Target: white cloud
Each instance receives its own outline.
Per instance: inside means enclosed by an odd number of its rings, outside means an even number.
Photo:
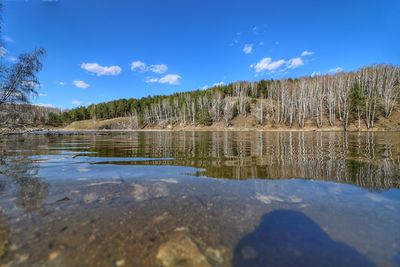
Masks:
[[[131,70],[134,71],[138,71],[136,70],[142,71],[146,71],[147,69],[147,67],[145,63],[141,61],[133,61],[131,64]]]
[[[150,66],[150,70],[155,73],[161,74],[165,73],[168,69],[168,66],[164,64],[155,64]]]
[[[225,82],[221,81],[220,82],[214,83],[212,86],[214,87],[221,86],[225,85]]]
[[[339,67],[338,67],[328,70],[328,73],[332,74],[342,72],[343,70],[343,68]]]
[[[7,60],[8,60],[13,63],[17,62],[18,60],[18,58],[13,56],[9,56],[8,58],[7,56]]]
[[[74,100],[71,102],[72,104],[77,106],[81,104],[81,101],[77,100]]]
[[[40,96],[38,97],[46,97],[47,95],[48,94],[41,93],[37,94]]]
[[[64,86],[65,84],[65,82],[61,81],[58,83],[60,86]]]
[[[267,71],[271,72],[275,71],[281,67],[285,64],[285,60],[281,59],[276,61],[271,61],[273,60],[269,57],[264,57],[266,58],[261,59],[258,63],[250,65],[250,67],[255,69],[256,73],[264,72]]]
[[[245,44],[243,48],[243,52],[246,54],[249,54],[253,52],[253,44]]]
[[[81,66],[81,68],[86,70],[87,71],[94,73],[98,76],[108,75],[112,75],[115,76],[120,74],[122,70],[119,66],[102,66],[96,63],[82,63]]]
[[[305,52],[304,50],[301,54],[302,57],[309,56],[314,54],[314,52],[305,50]]]
[[[321,72],[314,72],[316,71],[312,72],[311,77],[313,77],[321,75]]]
[[[10,36],[4,35],[2,38],[4,42],[11,43],[15,42],[14,41]]]
[[[303,60],[299,57],[295,57],[297,58],[293,58],[287,61],[287,63],[286,63],[288,68],[291,69],[299,67],[304,65]]]
[[[155,83],[159,81],[159,79],[157,78],[150,77],[146,77],[145,82],[150,83]]]
[[[269,57],[265,57],[255,64],[250,64],[250,68],[254,69],[256,73],[260,73],[267,72],[272,73],[279,72],[283,72],[289,69],[293,69],[304,65],[304,63],[301,57],[298,57],[292,58],[288,60],[282,59],[274,61]]]
[[[23,81],[22,84],[27,87],[35,89],[38,89],[39,88],[39,84],[37,82],[31,81]]]
[[[147,77],[145,81],[149,83],[156,83],[156,82],[164,84],[176,85],[180,84],[180,82],[182,78],[180,75],[176,74],[168,74],[163,77],[158,79],[159,78],[155,78]]]
[[[168,70],[168,66],[164,64],[159,64],[147,65],[143,62],[138,60],[137,61],[133,61],[131,64],[131,70],[134,71],[143,71],[141,72],[150,71],[158,74],[162,74],[164,73]]]
[[[90,85],[85,82],[82,80],[74,80],[73,83],[77,88],[85,89],[89,87]]]
[[[6,55],[7,54],[7,50],[3,47],[0,47],[0,57],[2,57]]]
[[[180,84],[180,80],[183,78],[180,75],[176,74],[168,74],[163,77],[159,79],[159,83],[167,83],[171,85],[175,85]]]

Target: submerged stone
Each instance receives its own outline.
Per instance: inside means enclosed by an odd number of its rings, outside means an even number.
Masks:
[[[52,251],[54,252],[50,253],[48,259],[49,257],[49,261],[52,261],[59,257],[61,253],[59,252],[61,251]]]
[[[299,197],[295,196],[291,195],[293,196],[289,196],[288,198],[289,202],[296,203],[301,203],[302,201],[303,200]]]
[[[172,178],[167,178],[165,179],[160,179],[161,183],[162,182],[173,184],[177,184],[180,182],[176,179]]]
[[[183,231],[174,232],[174,236],[169,239],[170,240],[160,246],[156,257],[159,262],[165,267],[179,266],[192,267],[209,267],[211,266],[208,262],[205,256],[202,254],[197,246],[189,236]]]
[[[125,265],[125,260],[123,259],[116,261],[116,266],[121,267]]]
[[[88,184],[87,186],[98,186],[102,185],[115,184],[120,184],[123,182],[121,181],[104,181],[100,182],[97,182]]]
[[[92,203],[98,200],[99,197],[98,196],[96,193],[92,192],[92,193],[85,194],[83,198],[84,202],[86,202],[88,204]]]
[[[255,196],[256,199],[265,204],[271,204],[272,202],[272,201],[267,195],[263,195],[257,192]]]
[[[168,188],[167,188],[166,184],[162,183],[155,183],[144,185],[139,184],[135,183],[134,185],[133,183],[134,189],[132,195],[135,200],[135,201],[140,202],[148,200],[161,198],[163,197],[167,197],[169,194]]]

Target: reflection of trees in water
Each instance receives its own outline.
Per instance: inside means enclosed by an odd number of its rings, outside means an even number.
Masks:
[[[176,158],[172,161],[168,160],[137,162],[130,162],[130,164],[174,165],[191,166],[206,169],[202,174],[212,177],[220,177],[240,179],[249,178],[299,178],[304,177],[350,183],[370,188],[378,189],[399,187],[400,146],[395,134],[370,132],[366,133],[318,132],[216,132],[136,132],[120,138],[120,142],[111,139],[107,141],[100,139],[96,141],[96,147],[105,149],[108,145],[108,156]],[[100,153],[95,156],[105,156]]]
[[[16,186],[16,195],[17,197],[16,204],[27,211],[39,209],[46,198],[48,193],[48,185],[39,178],[38,171],[38,166],[33,161],[32,157],[27,154],[35,154],[32,150],[28,153],[27,151],[36,144],[15,141],[14,139],[9,142],[5,142],[0,145],[4,153],[1,155],[0,170],[0,175],[3,175],[1,181],[5,188],[8,186],[12,187]]]
[[[0,211],[0,264],[2,263],[2,259],[4,258],[7,253],[8,248],[10,244],[9,239],[10,232],[7,224],[5,221],[5,217],[2,211]]]

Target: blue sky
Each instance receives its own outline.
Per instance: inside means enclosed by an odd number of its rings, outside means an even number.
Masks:
[[[11,62],[19,53],[43,46],[47,52],[43,69],[39,76],[41,82],[40,95],[32,102],[67,108],[121,98],[127,98],[184,91],[240,80],[253,80],[301,76],[345,70],[353,70],[366,65],[378,63],[400,64],[400,1],[332,1],[232,0],[149,0],[143,1],[101,0],[35,0],[3,1],[3,38],[6,50],[2,56]]]

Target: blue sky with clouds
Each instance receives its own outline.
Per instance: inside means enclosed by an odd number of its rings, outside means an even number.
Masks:
[[[253,80],[299,76],[355,69],[365,65],[377,63],[400,64],[400,1],[344,1],[244,0],[240,1],[234,0],[148,0],[144,1],[102,0],[46,0],[11,0],[3,2],[3,40],[6,48],[0,51],[2,58],[11,61],[20,53],[40,46],[47,50],[44,68],[39,77],[41,82],[40,95],[33,102],[67,108],[121,98],[138,97],[184,91],[240,80]]]

